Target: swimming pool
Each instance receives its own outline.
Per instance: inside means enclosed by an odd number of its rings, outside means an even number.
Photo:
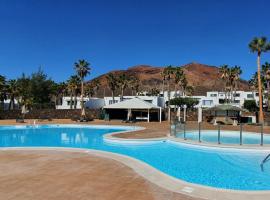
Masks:
[[[122,154],[138,159],[169,175],[188,182],[212,187],[237,190],[270,190],[270,162],[266,163],[264,167],[264,171],[261,170],[260,164],[263,159],[269,152],[261,151],[256,151],[229,149],[213,148],[203,147],[192,145],[178,143],[171,141],[142,142],[141,144],[132,145],[131,143],[125,144],[117,144],[107,143],[103,138],[104,134],[129,130],[134,130],[135,127],[107,126],[62,125],[41,125],[36,127],[27,126],[4,126],[0,127],[0,147],[64,147],[81,148],[99,150]]]
[[[221,130],[220,133],[220,142],[224,144],[239,144],[240,142],[240,132],[238,131],[231,131]],[[261,144],[261,136],[259,133],[249,132],[244,132],[243,130],[242,135],[242,144],[246,144],[259,145]],[[216,130],[202,130],[201,133],[201,141],[204,142],[208,142],[217,144],[218,142],[218,131]],[[199,134],[198,130],[194,131],[187,131],[185,136],[187,140],[199,141]],[[263,143],[266,144],[270,144],[270,135],[263,134]],[[183,133],[179,133],[176,137],[180,138],[184,138],[184,134]]]

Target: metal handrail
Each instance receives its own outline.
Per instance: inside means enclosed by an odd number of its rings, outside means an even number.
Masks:
[[[173,137],[177,137],[177,135],[179,132],[180,131],[182,136],[184,140],[187,140],[187,124],[184,122],[178,121],[178,119],[171,121],[170,131],[170,135]],[[202,122],[198,123],[197,129],[193,129],[195,128],[193,127],[192,131],[198,131],[198,143],[203,142],[202,137],[203,131],[202,126]],[[220,144],[222,143],[222,128],[223,128],[219,123],[216,128],[217,134],[217,143]],[[242,126],[245,124],[240,123],[239,129],[236,131],[239,131],[239,145],[244,145],[243,140],[244,140],[243,135],[243,131],[244,127]],[[259,128],[260,128],[259,134],[260,138],[260,142],[258,145],[264,146],[264,128],[263,124],[260,124]],[[270,157],[269,155],[269,159],[270,161]]]
[[[270,154],[268,154],[263,160],[260,165],[261,166],[261,170],[264,171],[264,167],[263,166],[266,162],[270,160],[269,157],[270,159]]]

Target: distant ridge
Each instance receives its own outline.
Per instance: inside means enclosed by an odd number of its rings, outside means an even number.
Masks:
[[[189,85],[194,87],[194,95],[205,95],[207,91],[212,91],[216,90],[221,91],[224,89],[224,81],[220,79],[219,68],[215,66],[212,66],[193,62],[182,66],[186,75]],[[142,90],[149,90],[152,88],[157,88],[161,90],[162,86],[162,78],[160,74],[165,67],[152,66],[148,65],[137,65],[128,68],[127,70],[116,70],[111,73],[118,74],[124,72],[128,75],[136,75],[140,79],[142,86]],[[102,75],[96,78],[94,78],[99,80],[101,84],[98,94],[99,97],[105,93],[106,97],[111,95],[111,91],[107,88],[106,75],[111,72]],[[238,87],[239,90],[249,90],[248,82],[244,80],[241,80]],[[130,95],[132,91],[127,90],[125,95]]]

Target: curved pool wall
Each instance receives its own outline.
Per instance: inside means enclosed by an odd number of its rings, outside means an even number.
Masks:
[[[240,132],[238,131],[233,131],[221,130],[220,133],[220,143],[223,144],[240,144]],[[242,144],[256,145],[260,145],[261,143],[261,134],[259,133],[242,131]],[[218,142],[218,131],[216,130],[202,130],[200,136],[200,138],[201,142],[205,142],[217,144]],[[199,139],[199,134],[198,130],[191,130],[186,132],[185,136],[187,140],[198,141]],[[263,144],[270,144],[270,135],[263,134]],[[184,133],[179,133],[175,137],[180,138],[184,139]]]
[[[270,161],[265,164],[263,170],[260,166],[261,162],[268,153],[267,151],[227,149],[203,147],[167,141],[144,142],[134,145],[131,143],[112,143],[106,142],[103,138],[104,134],[126,131],[138,130],[138,127],[108,126],[91,126],[69,125],[41,125],[36,127],[14,126],[6,126],[0,127],[0,147],[64,147],[81,148],[99,150],[116,153],[129,156],[140,160],[169,175],[188,182],[217,188],[237,190],[270,190]]]

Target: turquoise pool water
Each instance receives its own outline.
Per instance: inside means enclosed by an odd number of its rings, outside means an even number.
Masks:
[[[240,142],[240,132],[238,131],[224,131],[224,130],[220,132],[220,142],[224,144],[239,144]],[[247,132],[242,132],[242,144],[246,144],[259,145],[261,144],[261,136],[259,133]],[[201,141],[204,142],[208,142],[217,144],[218,142],[218,131],[216,130],[204,130],[202,131],[201,132]],[[196,129],[196,131],[187,131],[186,134],[186,138],[187,140],[191,140],[198,141],[199,137],[199,133]],[[263,137],[263,143],[266,144],[270,144],[270,135],[268,134],[264,134]],[[179,138],[184,138],[184,133],[180,133],[176,135]]]
[[[156,142],[138,144],[116,144],[106,143],[103,139],[103,135],[108,133],[117,132],[134,128],[119,127],[67,125],[44,125],[35,127],[4,126],[0,127],[0,147],[68,147],[100,150],[122,154],[135,158],[147,163],[152,166],[167,174],[185,181],[192,183],[204,185],[219,188],[239,190],[270,190],[270,161],[264,165],[264,171],[261,170],[260,164],[263,159],[269,152],[261,151],[252,151],[201,147],[193,145],[181,144],[168,141],[164,142],[160,141]]]

